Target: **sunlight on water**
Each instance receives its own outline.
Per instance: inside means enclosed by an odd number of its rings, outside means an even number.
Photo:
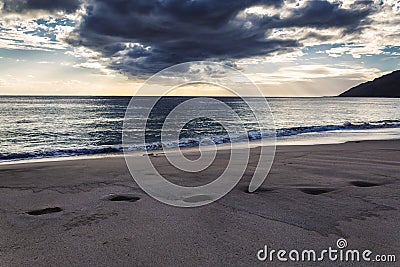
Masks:
[[[8,160],[75,155],[83,155],[116,152],[121,152],[121,132],[125,111],[130,99],[129,97],[0,97],[0,112],[0,160]],[[271,98],[269,102],[275,118],[278,140],[280,144],[286,140],[293,141],[306,141],[311,138],[324,138],[325,142],[341,140],[352,140],[352,136],[361,139],[368,138],[372,128],[376,131],[380,129],[400,129],[400,99],[344,98]],[[219,144],[230,142],[226,137],[226,133],[220,124],[205,120],[197,120],[187,124],[181,135],[180,146],[189,146],[198,145],[199,141],[206,136]],[[159,139],[159,128],[168,112],[178,104],[189,98],[171,97],[160,102],[153,111],[149,126],[149,135],[145,138],[156,150]],[[218,98],[227,104],[243,118],[248,132],[242,137],[257,140],[262,135],[254,128],[256,124],[252,115],[243,101],[237,98]],[[223,123],[236,123],[232,120]],[[259,100],[253,99],[257,104]],[[400,131],[395,132],[391,137]]]

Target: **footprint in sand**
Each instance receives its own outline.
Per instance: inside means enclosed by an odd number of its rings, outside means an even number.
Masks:
[[[147,154],[143,154],[143,156],[154,157],[159,157],[164,155],[164,153],[145,153]]]
[[[59,207],[51,207],[42,209],[36,210],[34,210],[26,212],[28,215],[32,215],[35,216],[47,214],[60,212],[63,210]]]
[[[303,192],[304,193],[311,195],[318,195],[330,192],[334,190],[335,189],[325,188],[300,188],[299,190]]]
[[[354,181],[349,183],[357,187],[370,187],[379,186],[380,184],[375,183],[371,182],[361,181]]]
[[[267,192],[273,192],[278,188],[267,188],[259,187],[256,191],[252,192],[251,193],[248,189],[248,186],[244,186],[246,187],[242,187],[242,191],[249,194],[263,193],[265,192],[269,193]]]
[[[184,202],[193,203],[208,201],[212,200],[212,198],[210,196],[206,195],[197,195],[189,197],[183,199]]]
[[[121,202],[121,201],[126,202],[135,202],[141,199],[140,198],[140,197],[135,196],[127,194],[112,194],[107,196],[106,195],[105,199],[110,201]]]

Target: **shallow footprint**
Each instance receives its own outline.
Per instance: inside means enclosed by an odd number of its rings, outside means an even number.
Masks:
[[[266,188],[260,187],[256,190],[254,192],[250,192],[248,186],[244,186],[246,187],[243,187],[242,191],[249,194],[253,194],[267,192],[273,192],[277,189],[275,188]]]
[[[333,189],[325,188],[302,188],[298,190],[302,191],[304,193],[312,195],[318,195],[326,193],[333,191]]]
[[[354,181],[349,183],[351,184],[358,187],[370,187],[379,186],[380,184],[375,183],[371,182],[361,181]]]
[[[140,197],[135,196],[131,195],[121,194],[113,194],[106,197],[106,199],[110,201],[114,201],[118,202],[122,201],[129,202],[135,202],[141,199],[140,198]]]
[[[184,199],[183,200],[183,201],[191,203],[203,202],[212,200],[212,198],[210,196],[206,195],[196,195],[194,196],[188,197]]]
[[[154,157],[159,157],[164,155],[164,153],[145,153],[147,154],[143,154],[143,156]]]
[[[48,208],[47,208],[36,210],[25,212],[29,215],[38,216],[38,215],[42,215],[46,214],[53,213],[61,212],[63,210],[59,207],[50,207]]]

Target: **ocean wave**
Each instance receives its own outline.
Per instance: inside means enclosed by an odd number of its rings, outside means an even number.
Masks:
[[[362,130],[388,128],[400,128],[400,120],[383,120],[371,122],[346,122],[340,125],[303,126],[299,127],[280,128],[275,131],[267,130],[255,130],[242,133],[227,135],[222,135],[206,136],[194,138],[183,138],[178,141],[165,143],[157,142],[148,144],[145,146],[133,146],[125,148],[128,151],[140,151],[159,150],[164,148],[185,147],[195,147],[200,145],[221,144],[225,144],[233,142],[238,142],[258,140],[274,136],[278,138],[310,133],[315,133],[335,131],[346,130]],[[75,148],[59,149],[48,151],[40,151],[13,153],[0,153],[0,161],[9,161],[33,159],[89,155],[116,153],[120,153],[124,151],[123,145],[114,145],[112,146],[107,146],[84,148]]]
[[[123,152],[122,146],[109,146],[107,147],[81,148],[65,149],[59,149],[48,151],[42,151],[26,152],[16,153],[0,154],[0,160],[18,160],[33,159],[42,158],[65,157],[70,156],[89,155],[113,153]]]
[[[278,137],[282,137],[315,132],[324,132],[342,130],[364,130],[371,129],[394,128],[400,128],[400,120],[380,120],[382,121],[368,122],[362,122],[358,123],[346,122],[341,125],[333,125],[311,126],[297,127],[277,129],[276,136]]]

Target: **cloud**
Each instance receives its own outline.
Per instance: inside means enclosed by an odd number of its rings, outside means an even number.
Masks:
[[[65,17],[59,18],[55,18],[49,17],[37,19],[18,17],[14,17],[11,19],[0,20],[0,48],[28,50],[39,50],[43,51],[62,50],[68,49],[68,45],[61,41],[67,35],[73,30],[75,22]]]
[[[0,0],[0,6],[2,6],[2,13],[28,13],[34,11],[61,12],[73,13],[79,8],[81,4],[81,0]]]
[[[265,95],[276,96],[291,96],[295,95],[310,96],[334,96],[358,84],[378,77],[387,73],[382,73],[379,69],[358,64],[352,62],[351,64],[334,64],[330,65],[324,64],[310,64],[291,66],[283,66],[274,71],[249,74],[249,77],[255,82]]]
[[[105,73],[114,70],[136,77],[145,77],[171,65],[188,61],[204,60],[221,61],[246,70],[249,64],[294,62],[301,58],[307,58],[307,48],[321,45],[321,51],[316,51],[336,59],[344,55],[350,55],[355,58],[373,54],[396,55],[398,50],[387,49],[388,46],[396,46],[400,41],[400,0],[376,0],[372,1],[346,0],[313,1],[309,0],[233,0],[229,1],[207,0],[8,0],[0,0],[0,8],[4,16],[0,20],[0,48],[32,50],[64,50],[78,59],[70,65],[79,68],[91,69]]]
[[[348,65],[344,64],[337,64],[332,66],[319,64],[304,64],[306,65],[286,66],[280,67],[275,71],[267,73],[263,72],[250,74],[248,75],[258,84],[284,84],[288,82],[311,81],[316,79],[333,78],[352,80],[368,80],[379,76],[380,72],[377,68],[367,68],[361,65],[357,64]]]
[[[89,49],[108,59],[111,68],[133,75],[147,75],[174,64],[194,60],[213,60],[228,61],[280,53],[292,52],[304,45],[302,39],[306,36],[284,35],[276,34],[280,31],[296,29],[316,30],[312,37],[327,40],[335,36],[320,36],[317,31],[330,29],[339,31],[340,34],[362,31],[363,26],[373,9],[368,1],[352,3],[347,9],[337,2],[319,1],[233,0],[229,1],[205,0],[194,1],[190,0],[89,0],[80,25],[67,39],[68,43],[75,47]],[[279,10],[273,14],[267,10]]]

